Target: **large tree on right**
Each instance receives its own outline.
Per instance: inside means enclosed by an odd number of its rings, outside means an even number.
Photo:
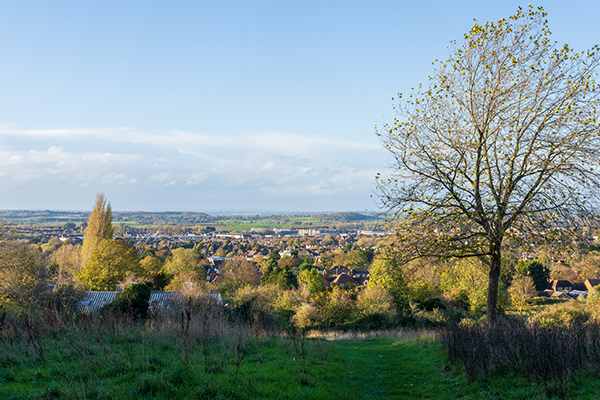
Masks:
[[[453,44],[448,60],[436,63],[428,85],[405,98],[400,95],[395,108],[397,115],[392,122],[378,128],[377,133],[385,147],[394,157],[393,171],[389,177],[377,177],[377,187],[383,204],[390,212],[387,217],[397,224],[397,249],[404,260],[420,257],[478,257],[490,268],[487,301],[488,325],[493,326],[497,319],[497,304],[503,242],[509,236],[523,238],[538,235],[558,239],[569,232],[569,228],[592,216],[598,204],[600,133],[598,118],[599,85],[595,80],[600,54],[597,46],[588,51],[578,52],[552,41],[544,9],[530,7],[525,10],[519,9],[515,15],[495,23],[477,24],[466,34],[462,45]]]

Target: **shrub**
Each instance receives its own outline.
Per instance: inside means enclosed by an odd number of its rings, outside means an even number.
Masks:
[[[333,287],[331,291],[325,299],[325,303],[321,309],[324,320],[331,326],[332,326],[348,322],[352,317],[354,309],[354,303],[348,294],[343,288],[337,287]]]
[[[317,325],[321,320],[318,308],[312,304],[306,303],[302,303],[298,308],[295,314],[292,318],[292,321],[297,328],[301,329],[305,329],[310,326]]]
[[[388,294],[385,290],[379,287],[369,286],[360,293],[357,298],[357,307],[361,317],[369,317],[378,315],[387,320],[392,320],[396,314],[396,308],[394,304],[394,300],[392,296]]]
[[[420,303],[420,306],[423,310],[428,311],[433,311],[437,309],[446,309],[446,307],[443,303],[441,299],[437,298],[433,297],[435,298],[430,298],[425,300]]]
[[[118,293],[111,305],[110,309],[130,313],[136,318],[144,318],[148,315],[149,301],[153,286],[151,282],[140,282],[128,286],[122,291]]]
[[[510,295],[511,303],[517,310],[522,311],[527,308],[527,306],[536,295],[536,286],[533,279],[529,276],[521,275],[517,275],[513,277],[511,285],[508,290]]]
[[[256,328],[270,329],[275,328],[280,328],[282,320],[276,309],[275,305],[282,289],[275,285],[262,285],[264,286],[254,287],[247,286],[238,290],[234,296],[233,312],[234,316],[248,323],[254,324]]]
[[[550,306],[532,317],[529,321],[534,325],[543,328],[572,328],[585,323],[590,319],[590,312],[584,304],[574,301],[570,301],[563,303]]]
[[[449,362],[463,364],[468,381],[481,376],[497,374],[504,376],[509,373],[539,382],[549,383],[562,390],[567,378],[571,377],[574,371],[587,368],[598,369],[600,365],[600,336],[599,326],[594,324],[578,325],[572,328],[564,328],[541,327],[534,325],[528,326],[518,320],[506,320],[490,330],[480,321],[464,320],[458,325],[448,324],[441,337],[448,346]]]

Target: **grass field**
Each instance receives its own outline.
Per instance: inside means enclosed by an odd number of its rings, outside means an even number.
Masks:
[[[461,368],[448,365],[444,345],[429,335],[408,339],[341,340],[303,339],[287,337],[254,338],[246,336],[231,337],[220,341],[185,343],[180,337],[154,333],[150,330],[136,330],[117,334],[89,335],[82,332],[44,338],[40,346],[30,346],[26,342],[2,343],[0,357],[0,399],[198,399],[424,399],[552,399],[554,386],[513,377],[499,376],[467,383]],[[565,385],[566,391],[555,398],[595,398],[600,385],[597,381],[597,373],[582,374]]]

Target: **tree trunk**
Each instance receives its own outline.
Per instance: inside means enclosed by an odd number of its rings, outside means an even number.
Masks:
[[[487,305],[487,322],[488,328],[492,328],[496,325],[497,319],[497,309],[499,285],[499,281],[501,269],[501,240],[497,240],[491,244],[491,255],[488,286]]]

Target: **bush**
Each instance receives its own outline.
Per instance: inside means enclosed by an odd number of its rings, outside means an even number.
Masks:
[[[276,309],[275,305],[282,289],[275,285],[262,285],[264,286],[254,287],[247,286],[238,290],[234,295],[233,314],[236,317],[247,323],[253,324],[258,329],[266,329],[281,328],[284,322]]]
[[[439,298],[430,298],[421,302],[420,305],[421,308],[426,311],[432,311],[436,309],[446,309],[446,307]]]
[[[551,306],[548,307],[531,318],[530,322],[534,325],[541,328],[573,328],[589,321],[590,317],[590,311],[584,304],[574,301],[569,301],[564,303]]]
[[[108,309],[132,314],[136,318],[145,318],[148,314],[149,302],[153,284],[150,282],[142,282],[129,285],[122,291],[118,293],[113,302]]]
[[[312,326],[319,324],[321,321],[321,319],[318,308],[311,304],[307,303],[302,303],[298,308],[295,315],[292,317],[292,321],[295,326],[300,329],[305,329]]]
[[[377,315],[377,318],[381,317],[387,320],[392,320],[396,314],[396,309],[393,297],[390,295],[382,288],[374,286],[369,286],[360,293],[357,298],[357,307],[361,318],[368,318]]]
[[[324,320],[331,326],[342,324],[351,320],[355,308],[352,300],[348,294],[343,288],[337,287],[333,287],[332,290],[325,299],[325,303],[321,309]]]
[[[441,337],[448,346],[450,362],[463,365],[469,381],[481,376],[498,374],[504,376],[509,373],[539,382],[554,383],[556,387],[562,389],[566,380],[577,370],[589,368],[596,369],[600,368],[600,327],[594,324],[578,325],[572,328],[564,328],[559,329],[548,327],[528,326],[517,320],[509,320],[499,323],[495,329],[488,329],[482,321],[464,320],[458,325],[448,324]]]

